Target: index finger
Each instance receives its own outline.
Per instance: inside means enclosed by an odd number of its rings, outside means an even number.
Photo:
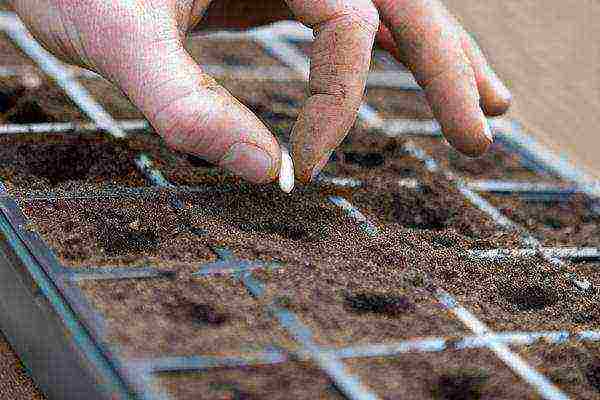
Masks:
[[[315,39],[312,50],[309,87],[311,94],[304,105],[292,131],[292,151],[297,179],[306,183],[311,181],[325,164],[334,148],[338,146],[354,123],[362,100],[370,64],[372,47],[379,24],[379,15],[371,0],[287,0],[288,5],[299,20],[314,29]]]

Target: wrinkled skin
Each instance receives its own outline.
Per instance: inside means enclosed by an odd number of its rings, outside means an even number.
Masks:
[[[202,70],[183,48],[184,37],[192,29],[224,27],[247,28],[282,19],[295,18],[313,29],[315,34],[310,79],[311,95],[306,102],[292,131],[292,150],[297,180],[308,183],[323,166],[332,150],[341,142],[353,124],[364,92],[374,40],[411,69],[425,93],[448,141],[467,156],[478,156],[485,151],[492,140],[485,116],[501,115],[509,108],[511,95],[487,63],[480,49],[439,0],[272,0],[255,1],[225,0],[12,0],[11,4],[36,37],[50,51],[65,61],[90,69],[104,76],[120,88],[141,111],[170,147],[181,151],[195,154],[220,165],[254,183],[272,182],[278,176],[281,159],[278,143],[261,121]]]

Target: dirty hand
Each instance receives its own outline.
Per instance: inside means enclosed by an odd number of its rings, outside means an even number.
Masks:
[[[207,0],[122,0],[113,2],[101,0],[11,0],[12,5],[36,37],[52,52],[64,60],[96,71],[117,85],[143,113],[170,146],[178,150],[199,155],[255,183],[270,182],[277,178],[281,162],[281,151],[277,142],[261,121],[202,70],[183,48],[185,34],[204,15],[207,26],[249,26],[287,17],[289,13],[315,30],[310,80],[311,96],[306,102],[292,133],[292,148],[297,178],[306,183],[322,168],[332,150],[341,142],[354,122],[363,95],[374,38],[409,67],[424,90],[448,141],[465,154],[474,156],[483,153],[492,139],[484,115],[499,115],[507,110],[511,95],[489,66],[478,47],[438,0],[285,0],[251,1]]]

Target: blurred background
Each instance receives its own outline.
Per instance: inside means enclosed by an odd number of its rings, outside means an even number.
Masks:
[[[567,156],[575,164],[600,180],[600,60],[600,2],[593,0],[507,0],[500,2],[472,0],[445,0],[446,4],[464,24],[466,29],[476,37],[501,77],[506,81],[514,96],[514,104],[511,114],[523,123],[529,133],[556,153]]]

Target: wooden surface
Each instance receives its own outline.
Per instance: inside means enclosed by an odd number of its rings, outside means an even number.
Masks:
[[[498,2],[475,0],[447,0],[446,4],[475,36],[499,73],[513,92],[514,104],[511,114],[522,122],[530,134],[558,154],[564,155],[595,178],[600,179],[600,25],[600,3],[596,0],[507,0]]]

